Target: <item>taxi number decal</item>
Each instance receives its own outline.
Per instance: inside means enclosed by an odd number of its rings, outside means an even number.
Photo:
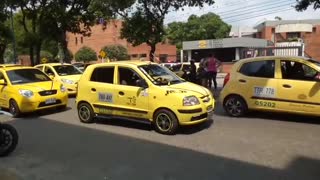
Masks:
[[[99,101],[104,102],[113,103],[113,95],[110,93],[99,93],[98,95]]]
[[[276,93],[275,88],[269,87],[254,87],[254,96],[259,97],[275,97],[276,95]]]
[[[275,108],[276,107],[276,103],[263,101],[255,101],[255,105],[259,106],[268,107]]]

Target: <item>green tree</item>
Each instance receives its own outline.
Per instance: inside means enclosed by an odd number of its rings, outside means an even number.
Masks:
[[[302,11],[306,10],[309,6],[313,5],[313,8],[316,9],[320,8],[320,0],[297,0],[297,3],[295,7],[297,11]]]
[[[103,51],[107,53],[107,57],[110,59],[117,60],[127,60],[129,56],[128,53],[127,48],[121,45],[108,45],[110,46],[106,46],[102,48]]]
[[[207,39],[216,39],[223,38],[227,37],[229,32],[230,32],[231,26],[227,24],[217,15],[213,13],[208,13],[200,16],[192,15],[189,17],[187,22],[175,22],[168,24],[167,30],[167,37],[171,43],[177,45],[177,48],[182,49],[182,41],[187,41]]]
[[[156,44],[163,41],[165,36],[164,19],[167,14],[172,10],[176,10],[183,9],[183,7],[188,6],[192,7],[197,6],[201,7],[205,4],[213,5],[214,1],[212,0],[172,0],[168,1],[158,0],[137,0],[136,4],[136,8],[133,8],[134,10],[129,17],[128,14],[124,15],[124,20],[123,27],[121,31],[121,37],[126,39],[135,46],[140,44],[145,43],[151,48],[149,55],[151,61],[153,61],[156,48]]]
[[[7,21],[10,13],[8,11],[8,5],[6,1],[2,0],[0,3],[0,63],[4,63],[4,54],[6,50],[8,45],[11,41],[12,39],[12,35],[13,35],[9,25],[11,24]]]
[[[95,51],[92,49],[88,47],[84,47],[80,48],[76,53],[75,56],[75,60],[79,62],[86,62],[95,61],[97,60],[97,56]]]

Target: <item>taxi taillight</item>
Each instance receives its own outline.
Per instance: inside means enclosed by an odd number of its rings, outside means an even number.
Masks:
[[[225,86],[230,79],[230,73],[227,73],[227,74],[224,79],[223,88]]]

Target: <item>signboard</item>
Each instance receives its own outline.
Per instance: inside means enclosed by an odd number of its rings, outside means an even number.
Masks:
[[[43,64],[48,62],[48,59],[44,57],[44,58],[41,59],[41,63],[43,63]]]
[[[206,40],[202,40],[198,42],[199,49],[200,48],[206,48],[207,46],[207,41]]]
[[[106,51],[105,53],[102,49],[99,53],[99,54],[101,58],[105,58],[107,56]]]

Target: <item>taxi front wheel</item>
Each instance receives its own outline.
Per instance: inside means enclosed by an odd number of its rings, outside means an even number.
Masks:
[[[16,101],[12,99],[9,101],[9,109],[10,115],[11,113],[14,118],[15,118],[20,116],[21,114],[19,107]]]
[[[154,116],[153,123],[155,127],[156,131],[162,134],[171,135],[175,134],[177,130],[179,125],[178,120],[174,114],[170,111],[165,109],[161,109],[156,112]]]
[[[91,104],[85,103],[81,103],[80,105],[79,103],[78,110],[78,116],[81,122],[86,123],[93,123],[94,121],[94,114],[93,110],[90,105]]]
[[[234,117],[239,117],[243,116],[246,113],[248,109],[247,105],[245,101],[242,97],[235,95],[230,95],[232,96],[228,96],[224,101],[224,102],[223,106],[227,114]]]

